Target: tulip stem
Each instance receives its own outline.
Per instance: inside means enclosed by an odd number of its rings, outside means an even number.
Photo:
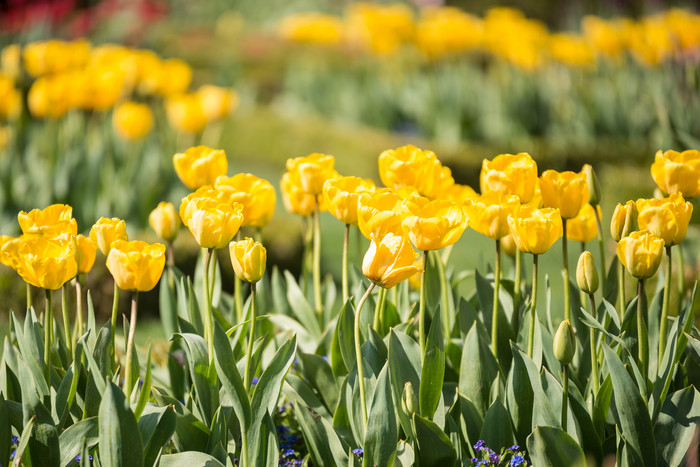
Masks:
[[[421,363],[423,362],[425,355],[426,338],[425,331],[425,305],[426,281],[428,258],[428,251],[423,251],[422,272],[420,286],[419,311],[418,315],[419,323],[419,341],[421,353]]]
[[[319,316],[319,322],[322,322],[322,311],[323,313],[321,290],[321,280],[320,267],[321,245],[320,215],[318,199],[314,208],[313,229],[313,272],[314,294],[315,311]]]
[[[116,328],[118,312],[119,290],[118,286],[115,279],[114,283],[113,302],[112,308],[111,323],[111,343],[114,360],[114,368],[118,367],[118,361],[115,341],[116,333]]]
[[[82,287],[80,281],[80,277],[79,274],[76,278],[75,291],[76,289],[76,339],[83,334],[83,327],[82,304]]]
[[[240,279],[237,275],[234,275],[234,297],[236,312],[236,317],[238,323],[242,322],[244,318],[243,313],[242,290],[242,283]]]
[[[61,288],[62,295],[61,298],[61,307],[64,330],[65,340],[66,346],[69,351],[69,355],[72,355],[73,348],[72,341],[70,325],[70,321],[68,311],[67,302],[66,285],[64,284]]]
[[[640,370],[642,374],[644,384],[646,385],[648,364],[648,342],[646,333],[646,329],[644,321],[644,303],[646,299],[644,287],[644,279],[639,279],[638,284],[637,311],[638,350],[638,357],[640,365]],[[644,388],[644,393],[646,392],[646,388]]]
[[[386,303],[387,289],[383,288],[380,288],[377,301],[375,308],[373,327],[378,333],[383,321],[383,315],[385,303]]]
[[[210,248],[203,251],[204,257],[204,291],[206,303],[206,308],[204,314],[205,339],[206,339],[208,346],[209,360],[210,364],[213,360],[213,334],[212,311],[211,297],[209,293],[209,265],[213,250]]]
[[[251,370],[250,366],[252,358],[253,349],[255,338],[256,310],[256,282],[251,282],[251,311],[249,339],[246,351],[245,369],[244,378],[244,385],[247,393],[250,391],[251,381]]]
[[[601,214],[599,211],[598,207],[594,208],[596,221],[597,224],[599,249],[600,250],[601,268],[601,273],[602,282],[603,286],[606,282],[607,277],[606,264],[605,243],[603,234]]]
[[[666,246],[667,265],[666,272],[666,279],[662,305],[662,309],[660,321],[659,335],[658,364],[660,366],[663,358],[666,342],[667,319],[669,307],[672,283],[672,246]]]
[[[303,292],[305,297],[308,297],[309,281],[308,276],[311,268],[312,256],[313,226],[313,221],[311,217],[304,217],[305,223],[305,230],[303,242],[304,244],[304,249],[302,255],[302,266]]]
[[[501,249],[500,240],[496,239],[496,251],[494,275],[494,294],[493,298],[492,321],[491,338],[492,350],[495,358],[498,359],[498,320],[499,298],[500,281],[501,257],[500,251]]]
[[[345,224],[344,237],[343,251],[342,260],[342,284],[343,304],[346,303],[349,296],[348,275],[348,262],[349,240],[349,236],[350,224]]]
[[[513,328],[517,334],[518,331],[520,317],[519,313],[521,298],[522,267],[522,252],[516,248],[515,255],[515,267],[513,307]]]
[[[32,293],[31,286],[27,281],[26,286],[26,294],[27,306],[27,310],[29,310],[32,306]]]
[[[138,301],[138,291],[132,292],[131,309],[129,333],[127,342],[125,376],[124,388],[127,402],[129,402],[133,386],[131,382],[133,371],[133,357],[134,339],[136,328]]]
[[[564,320],[570,321],[571,310],[570,309],[570,295],[569,278],[568,255],[567,232],[567,219],[563,218],[562,221],[562,226],[563,230],[562,237],[563,266],[564,292],[564,297],[565,301],[564,306]]]
[[[682,250],[682,244],[678,244],[677,248],[678,254],[678,267],[679,271],[678,276],[678,285],[680,296],[680,300],[682,300],[684,295],[684,260]]]
[[[562,399],[561,422],[562,430],[565,431],[567,430],[568,400],[568,382],[569,384],[568,377],[569,369],[566,363],[563,367],[563,377],[562,382],[563,392]]]
[[[357,307],[354,322],[354,337],[356,360],[357,371],[362,411],[363,429],[363,433],[366,428],[368,420],[366,397],[365,396],[364,373],[362,362],[360,331],[360,320],[362,307],[375,286],[372,282],[361,299]]]
[[[530,311],[530,325],[529,329],[528,352],[528,357],[533,358],[534,348],[534,334],[537,315],[537,296],[538,274],[538,259],[539,255],[533,253],[533,270],[532,289]]]
[[[592,388],[593,396],[594,400],[598,393],[600,385],[599,386],[598,366],[597,353],[596,338],[594,328],[590,327],[589,334],[591,358]],[[596,317],[596,308],[594,294],[590,292],[589,297],[591,315]]]
[[[53,302],[52,291],[48,289],[45,289],[46,299],[46,307],[44,319],[44,331],[45,335],[44,340],[44,375],[50,388],[51,382],[50,378],[51,360],[52,336],[53,320]]]
[[[620,321],[624,318],[626,310],[625,284],[625,269],[622,262],[618,262],[618,285],[619,293],[618,297],[619,299],[618,304]]]
[[[452,311],[449,306],[449,299],[447,283],[445,271],[445,264],[441,255],[435,250],[434,255],[438,267],[438,271],[440,282],[442,304],[441,309],[443,330],[443,334],[446,339],[450,338],[451,331],[450,322],[450,318]]]

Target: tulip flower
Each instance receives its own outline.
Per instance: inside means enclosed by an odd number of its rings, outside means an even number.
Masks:
[[[222,176],[217,178],[215,185],[216,189],[221,191],[228,196],[229,200],[240,203],[243,207],[243,221],[242,226],[249,226],[260,228],[268,224],[274,212],[276,201],[276,197],[274,188],[271,183],[252,174],[246,173],[241,173],[230,177]]]
[[[478,198],[479,195],[474,191],[474,189],[467,185],[463,185],[455,183],[448,188],[443,194],[444,198],[454,202],[458,204],[461,204],[470,199]]]
[[[212,121],[224,118],[230,114],[238,105],[239,100],[238,95],[234,90],[212,85],[202,85],[196,92],[201,104],[201,107],[207,120]]]
[[[149,133],[153,127],[153,116],[149,105],[133,102],[126,102],[116,107],[113,114],[113,124],[115,131],[120,138],[128,141],[141,139]]]
[[[165,101],[165,106],[167,119],[170,125],[178,131],[184,133],[197,134],[202,132],[207,123],[207,118],[201,101],[198,95],[194,93],[181,93],[183,94],[171,95]],[[197,187],[189,187],[193,189]]]
[[[464,209],[469,221],[469,226],[478,232],[492,239],[499,240],[509,234],[508,217],[511,214],[519,207],[520,203],[518,197],[514,195],[505,195],[501,192],[491,191],[483,194],[479,198],[470,199],[465,202]]]
[[[23,235],[17,244],[15,268],[18,274],[27,282],[37,287],[49,290],[56,290],[60,288],[68,281],[77,275],[78,269],[76,258],[75,244],[70,234],[62,234],[61,236],[52,238],[36,235]]]
[[[300,157],[288,159],[286,163],[286,168],[289,173],[296,174],[302,191],[313,196],[322,195],[324,183],[329,179],[339,177],[334,168],[335,157],[317,153],[313,153],[305,157]]]
[[[596,308],[594,294],[597,290],[599,286],[599,279],[593,255],[588,251],[584,251],[579,258],[577,266],[576,275],[577,283],[581,292],[588,295],[589,301],[589,311],[593,317],[596,315]],[[599,384],[597,350],[595,335],[595,330],[591,327],[589,330],[589,340],[591,360],[592,390],[592,395],[595,399],[599,389]]]
[[[77,224],[76,220],[72,218],[72,206],[61,204],[53,204],[42,210],[36,209],[29,212],[21,211],[18,215],[18,220],[21,229],[24,234],[40,235],[50,237],[56,237],[64,233],[72,235],[77,235]]]
[[[80,234],[75,237],[76,241],[76,246],[75,255],[78,268],[78,274],[87,274],[93,267],[96,257],[97,244],[90,238]]]
[[[624,205],[618,203],[613,213],[610,229],[612,238],[618,242],[622,239],[638,229],[637,222],[638,213],[636,203],[630,200]],[[624,316],[626,304],[625,292],[624,267],[622,263],[618,261],[618,286],[619,290],[618,297],[618,307],[620,316]]]
[[[567,238],[573,241],[580,242],[584,244],[591,241],[596,238],[598,232],[596,216],[596,209],[594,209],[592,205],[586,204],[575,218],[569,219],[567,222]]]
[[[102,253],[106,256],[108,256],[113,242],[117,240],[128,240],[128,236],[126,230],[125,222],[117,218],[107,218],[101,217],[92,227],[90,233],[90,239],[96,243]]]
[[[408,186],[414,187],[421,195],[433,200],[443,197],[454,183],[450,169],[443,166],[432,151],[420,149],[410,144],[399,148],[387,150],[380,155],[378,160],[380,177],[384,185],[392,189]]]
[[[567,426],[568,404],[568,366],[573,359],[576,347],[576,340],[572,326],[568,320],[564,320],[560,325],[554,337],[553,344],[553,352],[558,361],[563,365],[563,373],[562,384],[563,390],[562,399],[561,422],[562,429],[566,430]]]
[[[177,236],[181,224],[181,220],[173,204],[166,202],[160,202],[156,208],[149,214],[149,224],[159,238],[163,239],[168,243],[172,243]]]
[[[678,193],[687,198],[692,198],[700,195],[700,151],[696,150],[688,150],[681,152],[670,150],[664,152],[658,151],[655,156],[655,161],[651,166],[651,173],[652,177],[661,190],[668,194]]]
[[[380,240],[373,238],[362,265],[363,273],[371,282],[384,288],[389,289],[418,272],[422,269],[414,264],[418,256],[407,237],[388,234]]]
[[[500,192],[506,195],[514,195],[518,197],[521,203],[525,204],[530,202],[534,197],[538,177],[537,165],[530,155],[526,153],[519,153],[515,155],[509,154],[502,154],[497,156],[491,161],[484,158],[480,175],[480,184],[482,193],[493,191]]]
[[[282,199],[286,209],[290,212],[296,214],[306,217],[313,215],[317,202],[315,196],[305,192],[301,186],[298,175],[287,172],[282,175],[280,186],[282,194]],[[322,212],[325,209],[319,208]]]
[[[371,196],[361,196],[358,200],[358,226],[362,234],[368,239],[376,238],[380,239],[389,233],[400,236],[404,235],[402,225],[404,212],[403,201],[405,199],[394,192],[389,191],[385,192],[378,192]]]
[[[228,168],[228,164],[225,151],[213,149],[206,146],[196,146],[190,148],[183,153],[178,153],[173,156],[173,160],[175,171],[182,182],[190,189],[195,190],[206,185],[214,185],[218,177],[226,174]]]
[[[216,198],[202,197],[195,197],[191,199],[183,198],[181,205],[181,213],[184,209],[183,222],[190,230],[198,244],[203,248],[210,249],[224,248],[235,236],[243,221],[243,206],[239,203],[228,203]]]

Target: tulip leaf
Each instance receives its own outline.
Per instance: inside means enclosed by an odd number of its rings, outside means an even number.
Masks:
[[[284,272],[287,283],[287,300],[291,307],[294,314],[299,321],[310,334],[312,336],[321,336],[322,332],[318,322],[318,318],[312,307],[307,300],[294,278],[288,270]]]
[[[306,330],[302,324],[291,317],[278,314],[274,314],[269,316],[268,320],[279,329],[290,330],[296,334],[299,348],[306,352],[314,352],[317,346],[317,337],[312,337],[310,333]]]
[[[33,440],[34,428],[36,422],[36,418],[32,417],[24,426],[23,430],[22,430],[17,449],[15,450],[15,454],[13,462],[13,467],[19,467],[24,454],[29,444],[29,442]]]
[[[700,423],[700,394],[692,385],[670,395],[665,401],[654,427],[654,438],[659,448],[657,462],[661,466],[677,466],[682,465],[684,457],[691,445],[695,433]]]
[[[177,282],[173,270],[175,267],[167,264],[165,270],[161,277],[160,282],[158,296],[159,294],[159,312],[164,329],[166,338],[168,338],[173,334],[178,331],[177,314],[178,316],[177,303]]]
[[[368,422],[363,445],[364,449],[364,456],[363,461],[368,465],[391,465],[396,450],[399,433],[395,415],[389,378],[388,361],[378,375],[373,398],[370,406]]]
[[[294,374],[288,374],[285,379],[285,383],[283,387],[283,392],[288,399],[303,401],[306,406],[322,418],[332,421],[333,417],[329,409],[324,404],[316,393],[308,383],[298,376]],[[340,404],[336,406],[341,406],[345,404]]]
[[[498,398],[491,405],[486,413],[479,438],[485,441],[488,446],[495,451],[499,452],[501,448],[506,448],[513,445],[515,440],[511,426],[511,419],[506,409]]]
[[[417,447],[416,457],[418,458],[417,464],[421,466],[436,466],[440,465],[451,466],[455,465],[457,458],[457,454],[452,443],[446,434],[433,422],[420,416],[419,414],[414,413],[412,418],[414,430],[416,435]]]
[[[401,409],[401,402],[404,389],[406,383],[410,382],[413,387],[414,392],[420,393],[420,349],[418,345],[414,340],[404,333],[393,329],[390,333],[388,355],[390,379],[393,397],[395,411],[398,415],[405,433],[412,433],[412,427],[410,417]]]
[[[185,333],[178,333],[173,336],[177,339],[182,339],[184,349],[187,356],[188,366],[190,376],[197,398],[197,407],[203,420],[207,425],[211,423],[214,410],[218,405],[218,391],[216,388],[216,376],[212,364],[210,367],[207,342],[200,336],[195,334]]]
[[[44,362],[43,358],[44,348],[44,342],[39,336],[29,313],[25,318],[24,329],[14,313],[12,313],[13,327],[20,354],[30,370],[34,382],[42,397],[49,395],[49,387],[44,376]]]
[[[218,326],[215,326],[214,333],[214,348],[215,364],[218,378],[221,382],[224,390],[228,393],[231,402],[237,419],[241,425],[241,430],[245,430],[250,426],[252,415],[249,398],[242,379],[235,363],[229,341],[222,329]]]
[[[342,353],[342,347],[341,349],[339,328],[340,318],[336,322],[331,343],[330,360],[333,373],[336,378],[341,378],[348,374],[349,370],[346,366]],[[348,306],[349,300],[343,305],[340,314],[342,315]]]
[[[290,311],[286,296],[286,292],[284,282],[277,266],[275,266],[272,271],[271,278],[271,291],[273,306],[276,313],[283,315],[289,315]]]
[[[527,368],[518,347],[511,341],[511,348],[513,355],[513,361],[506,385],[506,405],[513,424],[515,437],[519,445],[524,445],[527,437],[531,431],[532,427],[532,414],[534,402],[534,395]]]
[[[136,420],[121,389],[114,384],[109,382],[103,395],[99,411],[99,447],[101,459],[106,465],[128,465],[137,467],[143,465],[143,445]]]
[[[603,299],[609,303],[616,303],[619,292],[619,282],[618,278],[619,266],[619,261],[616,255],[614,254],[606,275],[606,280],[603,286]],[[618,324],[618,330],[619,328],[619,322]]]
[[[356,357],[354,343],[354,308],[350,304],[350,299],[342,309],[338,318],[337,326],[338,340],[341,355],[348,372],[352,370],[356,365]]]
[[[9,465],[11,441],[12,435],[12,426],[10,420],[8,403],[5,399],[4,395],[0,392],[0,465]]]
[[[395,464],[398,467],[412,467],[416,465],[415,458],[415,454],[410,444],[403,440],[398,442],[396,451]]]
[[[299,359],[302,365],[303,374],[310,384],[321,397],[329,411],[333,410],[337,406],[339,389],[331,368],[324,358],[317,355],[299,352]]]
[[[617,354],[605,344],[603,344],[606,361],[609,369],[613,387],[613,395],[616,409],[615,414],[617,424],[628,447],[633,454],[632,462],[639,463],[649,466],[655,465],[656,459],[655,445],[651,423],[647,409],[637,386],[632,380]]]
[[[326,419],[322,418],[315,420],[304,405],[297,400],[296,403],[297,408],[296,415],[300,427],[304,435],[304,442],[305,442],[314,465],[325,466],[347,465],[348,461],[345,445],[338,436],[333,428]]]
[[[175,431],[177,424],[177,417],[173,407],[169,406],[162,407],[158,407],[149,404],[144,410],[141,416],[138,420],[138,426],[144,448],[144,465],[150,466],[154,464],[157,457],[164,445],[167,444]]]
[[[73,362],[65,374],[57,392],[56,399],[56,411],[59,416],[60,421],[59,425],[63,425],[68,416],[77,392],[79,379],[82,371],[82,359],[83,345],[76,345],[74,353]]]
[[[548,467],[559,467],[565,465],[569,466],[584,467],[586,463],[583,451],[576,441],[559,427],[549,426],[536,426],[527,440],[527,449],[533,465]]]
[[[91,417],[80,421],[72,425],[62,432],[59,438],[59,442],[61,453],[61,465],[64,466],[70,465],[81,452],[83,444],[83,439],[90,450],[99,442],[98,417]]]
[[[193,451],[162,455],[159,459],[158,467],[171,467],[190,466],[213,467],[226,467],[214,457],[206,453]]]
[[[180,401],[169,396],[162,395],[158,389],[154,388],[154,396],[159,405],[168,405],[172,406],[176,414],[177,420],[175,432],[172,438],[176,450],[181,452],[188,451],[205,451],[210,433],[209,428],[192,414],[188,408],[183,405]]]
[[[488,344],[482,340],[477,330],[477,326],[475,322],[464,341],[459,380],[459,390],[474,403],[481,416],[484,417],[490,405],[491,387],[499,372],[498,364],[495,359]]]
[[[134,409],[134,414],[137,419],[138,420],[151,395],[151,379],[152,375],[151,360],[151,345],[150,342],[147,350],[146,373],[139,390],[138,395]]]
[[[421,382],[419,395],[420,407],[420,412],[422,416],[428,419],[432,419],[439,402],[441,396],[445,370],[445,354],[441,323],[441,314],[438,309],[434,315],[430,328],[426,344],[425,354],[421,374]]]
[[[499,305],[497,317],[498,321],[498,333],[497,337],[498,345],[498,360],[504,372],[508,372],[511,362],[511,353],[509,345],[509,341],[515,341],[517,337],[510,324],[510,321],[504,309],[505,301],[503,295],[507,295],[502,287],[499,296]],[[488,280],[477,271],[475,271],[475,276],[477,293],[481,310],[483,314],[484,324],[487,330],[492,330],[492,315],[494,288],[492,282]],[[484,409],[484,414],[488,406],[488,404]]]

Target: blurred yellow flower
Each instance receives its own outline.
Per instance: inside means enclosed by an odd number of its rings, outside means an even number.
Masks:
[[[589,193],[585,175],[582,173],[576,173],[568,171],[560,173],[554,170],[547,170],[540,176],[539,183],[544,207],[550,207],[559,209],[562,219],[570,219],[576,217],[580,211],[589,202]]]
[[[252,174],[246,173],[240,173],[231,177],[221,176],[217,178],[215,188],[225,193],[229,200],[243,204],[243,226],[262,227],[266,225],[270,220],[274,212],[276,203],[276,196],[274,188],[271,183]]]
[[[181,223],[180,217],[173,204],[168,202],[160,202],[156,208],[149,214],[149,223],[151,227],[155,232],[157,236],[169,243],[173,242],[177,236]]]
[[[537,255],[542,254],[549,250],[554,243],[563,235],[563,228],[562,219],[558,209],[548,208],[538,209],[525,205],[507,217],[510,230],[516,245],[520,251]]]
[[[316,209],[317,197],[304,191],[300,183],[298,174],[289,172],[285,172],[282,177],[280,183],[283,203],[289,212],[303,216],[311,216]],[[322,210],[319,205],[319,210]]]
[[[81,234],[80,234],[75,237],[76,243],[76,247],[75,256],[79,274],[86,274],[93,268],[96,257],[97,244],[91,239]]]
[[[126,102],[121,104],[114,110],[113,117],[113,122],[114,128],[118,136],[126,140],[133,140],[140,139],[147,135],[153,129],[153,116],[150,107],[144,104],[133,102]]]
[[[509,257],[514,258],[516,253],[518,250],[512,234],[509,234],[505,236],[500,240],[502,249]]]
[[[231,241],[238,231],[243,221],[243,206],[239,203],[223,202],[219,199],[207,197],[196,197],[189,199],[185,197],[182,202],[180,212],[184,214],[182,221],[190,230],[198,244],[204,248],[223,248]]]
[[[218,177],[226,175],[228,168],[228,164],[225,151],[218,149],[214,149],[201,145],[187,149],[184,153],[178,153],[173,156],[173,160],[175,171],[182,182],[190,189],[195,190],[206,185],[214,185]]]
[[[16,269],[17,255],[20,239],[6,235],[0,235],[0,263],[11,268]]]
[[[414,35],[414,24],[412,10],[406,5],[397,3],[386,5],[367,2],[350,3],[345,15],[346,19],[345,26],[349,42],[381,56],[389,55],[395,52],[404,44],[412,40]]]
[[[529,203],[534,197],[538,179],[536,163],[528,153],[519,153],[515,155],[509,154],[500,154],[490,161],[484,158],[480,175],[480,182],[481,192],[497,191],[507,195],[513,195],[518,196],[521,203]]]
[[[116,283],[120,289],[132,291],[145,292],[152,290],[160,279],[165,265],[165,245],[159,243],[151,244],[141,241],[130,241],[118,240],[114,242],[107,258],[106,264]]]
[[[668,194],[679,193],[686,198],[692,198],[700,195],[700,151],[696,150],[688,150],[681,152],[670,150],[664,152],[658,151],[655,156],[655,161],[651,166],[651,174],[654,180],[661,190]]]
[[[421,251],[436,250],[455,243],[459,239],[466,228],[468,219],[459,206],[448,200],[430,200],[423,197],[414,197],[404,201],[405,216],[402,225],[404,232],[410,239],[416,248]]]
[[[20,79],[22,74],[21,63],[21,46],[18,44],[11,44],[4,47],[0,55],[0,68],[2,72],[13,80],[16,81]]]
[[[648,278],[654,275],[658,268],[663,254],[664,246],[664,241],[648,230],[634,231],[628,236],[623,238],[618,242],[617,249],[617,255],[620,261],[627,269],[631,275],[638,279],[643,279]]]
[[[333,156],[316,153],[303,157],[291,158],[287,160],[286,165],[287,171],[297,177],[298,184],[305,193],[315,196],[321,195],[323,191],[323,186],[327,179],[340,177],[334,168],[335,161]]]
[[[188,88],[192,79],[192,69],[187,63],[180,59],[168,59],[162,61],[160,65],[160,80],[158,88],[159,93],[163,96],[170,96],[175,94],[184,93]]]
[[[265,248],[261,243],[257,242],[247,236],[243,241],[230,242],[229,247],[230,255],[234,271],[237,277],[242,280],[252,283],[259,281],[263,276],[266,266],[266,261],[267,257]]]
[[[413,248],[408,238],[387,233],[380,241],[374,237],[371,241],[370,246],[364,257],[362,268],[364,275],[375,284],[387,289],[391,288],[421,271],[421,267],[415,263],[418,255]]]
[[[203,85],[198,89],[196,93],[200,101],[202,110],[207,120],[211,121],[224,118],[234,111],[238,105],[239,100],[238,95],[235,90],[212,85]]]
[[[567,222],[567,238],[573,241],[585,243],[589,242],[595,239],[598,231],[595,210],[590,204],[586,204],[575,218],[569,219]],[[600,208],[598,207],[599,212],[600,214]]]
[[[334,45],[340,43],[342,39],[343,29],[343,25],[340,18],[322,13],[310,12],[289,15],[282,20],[278,26],[278,34],[284,39],[288,41],[326,45]]]
[[[508,216],[514,212],[520,205],[518,197],[514,195],[508,195],[500,191],[488,191],[477,198],[469,199],[464,205],[464,210],[469,220],[469,226],[478,232],[492,239],[499,240],[510,233],[508,222]]]
[[[468,51],[479,47],[483,40],[483,21],[478,18],[467,13],[456,7],[446,6],[444,7],[429,7],[421,11],[421,17],[416,26],[415,39],[416,44],[429,58],[439,58],[451,54]]]
[[[660,199],[640,199],[636,201],[636,205],[638,212],[638,223],[640,229],[650,231],[663,240],[666,246],[671,246],[681,243],[685,238],[688,226],[693,209],[693,205],[689,202],[685,201],[681,194],[675,193],[666,198]]]
[[[16,254],[15,270],[26,282],[37,287],[49,290],[56,290],[60,288],[77,274],[78,268],[75,256],[75,245],[72,234],[63,234],[57,237],[50,238],[38,235],[24,235],[18,239]]]
[[[549,51],[553,58],[566,65],[574,67],[589,68],[595,66],[596,57],[594,49],[591,46],[583,37],[573,34],[568,33],[550,34],[549,41]]]
[[[181,93],[183,94],[172,95],[167,98],[165,102],[166,113],[169,124],[178,131],[185,133],[200,133],[204,128],[207,123],[207,118],[201,101],[198,95],[194,93]]]
[[[116,218],[107,218],[101,217],[92,227],[89,236],[92,241],[96,243],[99,248],[104,255],[108,256],[113,242],[117,240],[128,240],[125,223],[123,220]]]
[[[358,221],[358,204],[361,196],[369,196],[373,193],[375,188],[374,183],[370,180],[357,177],[348,176],[335,179],[330,179],[325,182],[323,189],[323,193],[329,212],[343,223],[348,224],[357,225]]]
[[[432,151],[420,149],[410,144],[399,148],[387,150],[381,153],[378,161],[380,177],[385,186],[394,189],[406,186],[413,187],[422,195],[430,199],[436,199],[444,196],[450,189],[454,182],[449,168],[443,166]]]
[[[61,204],[53,204],[42,210],[38,209],[31,210],[29,213],[22,211],[18,214],[18,221],[21,229],[24,234],[31,234],[51,237],[55,237],[63,233],[67,233],[73,235],[77,235],[77,224],[76,220],[72,218],[72,206]]]

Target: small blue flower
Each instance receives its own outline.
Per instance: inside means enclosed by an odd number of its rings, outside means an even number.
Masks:
[[[483,450],[484,448],[488,449],[488,448],[483,440],[480,440],[473,446],[474,450],[479,451]]]
[[[498,454],[492,453],[489,456],[489,463],[497,464],[500,458],[500,457]]]
[[[518,466],[522,465],[525,461],[525,460],[522,456],[518,455],[513,456],[513,457],[510,462],[510,466]]]
[[[11,441],[14,445],[15,444],[19,442],[19,438],[16,436],[12,436]]]
[[[488,464],[489,463],[488,460],[482,460],[478,462],[476,466],[477,467]]]
[[[474,457],[473,457],[469,460],[473,463],[477,463],[479,460],[478,458]]]
[[[517,451],[520,449],[520,446],[518,445],[513,445],[506,450]]]
[[[289,436],[287,439],[289,443],[295,443],[300,439],[296,436]]]
[[[16,450],[12,452],[10,458],[10,459],[14,459],[16,452]]]
[[[324,359],[327,363],[328,361],[328,357],[324,355],[324,356],[321,357]]]
[[[285,411],[287,406],[283,405],[279,407],[278,410],[281,413]]]
[[[254,385],[258,383],[259,379],[260,378],[254,377],[253,377],[252,381],[250,382]]]
[[[364,452],[362,448],[357,448],[352,451],[353,453],[354,454],[359,457],[362,458],[364,454]]]
[[[288,457],[294,455],[295,451],[292,449],[286,449],[283,453],[283,457]]]

